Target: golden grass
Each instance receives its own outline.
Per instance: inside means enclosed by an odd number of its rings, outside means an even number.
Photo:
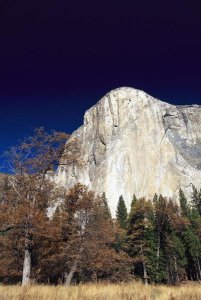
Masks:
[[[201,300],[201,284],[193,285],[189,284],[177,287],[157,286],[144,286],[143,284],[134,282],[129,284],[121,284],[117,285],[111,284],[88,284],[68,287],[58,286],[31,286],[27,287],[17,286],[0,286],[0,300],[65,300],[63,299],[73,300],[145,300]]]

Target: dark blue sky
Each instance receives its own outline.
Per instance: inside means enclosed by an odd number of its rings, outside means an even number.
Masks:
[[[0,148],[0,152],[4,151],[7,147],[16,143],[18,139],[30,134],[32,129],[39,126],[43,126],[48,129],[53,129],[71,132],[81,125],[84,111],[94,104],[107,92],[114,88],[122,86],[130,86],[141,89],[161,99],[174,104],[201,104],[201,22],[199,6],[190,1],[130,1],[121,1],[118,5],[117,1],[44,1],[22,1],[0,0]]]

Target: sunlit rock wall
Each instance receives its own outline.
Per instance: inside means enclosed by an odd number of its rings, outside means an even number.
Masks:
[[[179,189],[182,188],[190,195],[192,183],[201,188],[201,106],[196,105],[188,106],[174,106],[154,98],[142,91],[131,88],[122,87],[111,91],[85,113],[83,126],[73,133],[72,138],[76,137],[79,141],[81,148],[80,156],[84,162],[84,168],[80,169],[64,166],[59,167],[56,176],[56,182],[69,188],[78,182],[84,183],[99,194],[105,192],[113,215],[115,214],[117,203],[120,195],[122,195],[129,209],[133,194],[140,197],[152,198],[155,193],[177,198]]]

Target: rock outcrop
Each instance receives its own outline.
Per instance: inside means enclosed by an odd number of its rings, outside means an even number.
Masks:
[[[174,106],[156,99],[142,91],[131,88],[124,87],[113,90],[106,95],[95,105],[85,113],[83,126],[73,133],[72,138],[76,137],[81,145],[81,156],[85,164],[83,169],[61,166],[58,170],[56,176],[56,182],[68,188],[78,182],[84,183],[99,194],[105,191],[113,216],[115,212],[119,196],[123,195],[126,204],[129,208],[133,193],[140,197],[152,198],[156,193],[169,197],[177,198],[179,189],[183,188],[186,193],[190,193],[192,184],[201,188],[201,106],[196,105],[186,106]]]

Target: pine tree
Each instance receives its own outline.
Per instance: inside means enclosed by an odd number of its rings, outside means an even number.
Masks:
[[[190,213],[190,208],[187,202],[187,199],[182,189],[180,189],[179,192],[179,199],[181,212],[184,217],[188,217]]]
[[[152,235],[152,231],[151,227],[150,218],[152,210],[152,205],[150,201],[146,201],[143,197],[143,199],[139,199],[134,206],[133,205],[129,217],[128,223],[127,242],[127,248],[128,254],[132,257],[134,265],[134,275],[143,278],[146,285],[148,282],[148,270],[150,263],[148,256],[151,254],[151,250],[152,242],[151,243]]]
[[[157,196],[156,192],[153,198],[153,202],[154,204],[157,203],[158,199],[158,194]]]
[[[132,208],[136,203],[137,202],[137,198],[135,194],[133,194],[133,196],[131,204],[131,210]]]
[[[127,218],[127,210],[122,194],[119,198],[116,214],[116,217],[119,224],[121,228],[125,229],[126,228]]]
[[[186,270],[188,275],[188,279],[193,280],[200,280],[201,278],[201,269],[200,265],[201,253],[201,236],[200,231],[201,217],[200,212],[201,214],[201,193],[194,185],[192,194],[191,199],[192,206],[190,208],[190,204],[187,208],[188,208],[187,221],[185,229],[183,232],[182,237],[185,247],[187,262],[188,262]]]
[[[192,201],[192,205],[196,212],[201,216],[201,189],[199,190],[194,186],[192,186],[193,190],[191,200]]]
[[[201,278],[200,262],[201,254],[201,244],[196,232],[192,227],[193,226],[189,226],[185,231],[183,235],[183,238],[186,249],[186,253],[188,262],[188,276],[190,280],[200,280]]]
[[[160,195],[157,201],[154,205],[155,215],[155,230],[157,237],[157,262],[158,274],[163,274],[164,276],[157,280],[165,281],[171,283],[175,283],[179,281],[181,277],[185,276],[185,265],[186,263],[184,251],[184,246],[182,240],[182,233],[187,223],[186,218],[184,218],[180,215],[179,208],[171,199],[167,199],[161,195]]]
[[[111,219],[111,214],[110,209],[108,205],[108,201],[104,192],[101,197],[103,204],[103,208],[104,214],[106,218]]]

